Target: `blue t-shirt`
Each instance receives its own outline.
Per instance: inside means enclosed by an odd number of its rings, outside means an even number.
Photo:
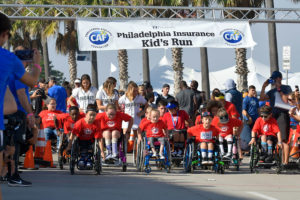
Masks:
[[[243,100],[243,102],[242,109],[247,111],[247,112],[251,117],[253,120],[254,122],[258,117],[258,111],[259,105],[259,101],[256,97],[252,97],[246,96]]]
[[[4,119],[3,112],[4,98],[5,94],[9,81],[9,79],[11,75],[17,80],[18,80],[25,74],[25,70],[23,65],[21,61],[12,53],[5,49],[1,47],[0,48],[0,130],[4,130]]]
[[[65,88],[61,86],[55,85],[48,89],[48,96],[52,97],[52,98],[56,99],[57,107],[56,105],[56,110],[59,110],[65,113],[66,111],[66,104],[67,94]]]
[[[279,114],[279,113],[283,112],[287,113],[288,111],[289,110],[285,110],[280,108],[275,107],[275,93],[277,92],[277,88],[275,88],[270,90],[266,93],[270,99],[270,105],[272,108],[273,115]],[[280,88],[283,94],[286,95],[290,94],[292,91],[291,87],[287,85],[281,85]]]
[[[22,106],[20,102],[18,97],[17,92],[20,89],[25,89],[25,92],[29,103],[30,103],[29,88],[29,87],[18,80],[14,80],[16,79],[12,76],[11,75],[9,82],[9,87],[15,99],[17,106],[18,110],[19,110],[23,112],[27,115],[27,113],[23,107]]]

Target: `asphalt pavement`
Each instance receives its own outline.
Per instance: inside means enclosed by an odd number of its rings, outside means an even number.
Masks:
[[[104,167],[101,175],[95,175],[93,171],[76,171],[74,175],[70,175],[67,164],[63,170],[56,168],[47,168],[36,170],[24,170],[20,177],[33,182],[32,187],[8,187],[6,183],[1,185],[3,200],[83,200],[96,199],[119,200],[136,200],[170,199],[174,200],[178,199],[183,200],[187,199],[208,200],[220,199],[222,200],[251,199],[280,200],[299,199],[300,195],[300,173],[296,171],[284,171],[279,175],[272,169],[264,169],[256,173],[251,174],[248,165],[248,159],[245,158],[239,172],[234,169],[225,170],[225,174],[216,174],[208,170],[197,170],[192,174],[184,173],[182,167],[174,168],[168,173],[153,166],[150,174],[139,172],[129,163],[127,172],[122,172],[120,167]]]

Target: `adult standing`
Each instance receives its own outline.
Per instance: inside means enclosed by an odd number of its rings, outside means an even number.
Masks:
[[[244,121],[249,125],[251,129],[253,128],[254,124],[254,123],[259,116],[258,110],[259,108],[259,101],[256,97],[256,89],[254,85],[250,85],[248,90],[248,94],[243,100],[243,104],[242,108],[243,110],[242,112]]]
[[[39,66],[40,60],[40,55],[38,51],[34,49],[33,62],[33,67],[31,72],[26,72],[21,61],[12,53],[1,47],[9,40],[10,36],[11,24],[9,19],[4,14],[0,13],[0,171],[2,171],[3,163],[3,154],[4,144],[3,142],[4,136],[3,132],[4,128],[4,109],[3,107],[5,94],[7,90],[7,86],[9,81],[9,77],[12,76],[17,80],[19,80],[32,88],[37,83],[41,71],[41,67]],[[23,181],[19,176],[21,182]]]
[[[271,76],[270,79],[266,80],[263,85],[261,90],[260,99],[262,101],[270,100],[270,105],[272,108],[273,117],[276,119],[279,126],[280,131],[282,140],[283,142],[283,164],[287,164],[288,162],[288,158],[289,148],[287,144],[287,141],[289,137],[290,122],[289,111],[281,108],[275,107],[276,96],[281,99],[284,103],[288,103],[288,96],[292,91],[291,87],[287,85],[282,85],[282,76],[281,72],[277,71],[274,71]],[[271,82],[273,89],[269,90],[266,94],[265,89]]]
[[[179,108],[180,110],[184,110],[188,113],[191,118],[193,118],[195,113],[195,99],[194,92],[190,89],[188,87],[186,82],[185,81],[181,81],[180,83],[180,87],[181,91],[176,95],[176,100],[179,104]]]
[[[64,87],[57,85],[56,86],[57,82],[55,77],[50,77],[49,83],[48,96],[50,96],[52,98],[56,99],[57,106],[56,109],[61,111],[62,112],[66,113],[66,109],[67,93]]]
[[[45,80],[43,77],[38,83],[37,87],[33,88],[32,91],[33,92],[30,97],[31,102],[33,109],[33,110],[35,117],[38,117],[39,114],[42,110],[43,104],[43,100],[45,100],[47,98],[45,90],[46,91],[48,89],[48,85],[47,85]]]
[[[192,80],[190,86],[191,89],[194,93],[195,102],[196,106],[195,104],[195,109],[199,109],[200,105],[202,105],[204,102],[203,96],[201,92],[201,91],[198,90],[198,85],[199,85],[197,81],[196,80]]]
[[[85,74],[81,76],[81,85],[79,88],[75,88],[72,92],[72,94],[70,98],[68,99],[68,103],[72,106],[77,106],[72,102],[73,98],[75,98],[79,106],[80,112],[84,112],[85,114],[88,105],[91,104],[95,104],[96,102],[96,95],[98,90],[94,87],[91,84],[91,80],[89,75]]]
[[[115,89],[117,82],[117,80],[113,77],[108,77],[106,81],[103,84],[103,88],[99,90],[98,91],[96,95],[96,100],[98,109],[100,113],[101,113],[105,112],[106,108],[106,107],[108,104],[112,104],[116,105],[116,108],[119,109],[118,103],[119,97],[118,93]]]
[[[156,103],[157,105],[160,101],[164,101],[167,105],[170,102],[175,100],[175,98],[173,96],[169,95],[169,92],[170,88],[169,84],[164,84],[162,87],[162,94],[158,96],[157,101],[156,99]]]
[[[236,84],[233,79],[227,79],[225,83],[225,90],[226,88],[225,95],[225,100],[234,104],[240,116],[242,116],[242,109],[243,97],[242,93],[237,90],[236,88]]]

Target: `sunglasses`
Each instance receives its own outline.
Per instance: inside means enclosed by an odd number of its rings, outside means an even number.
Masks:
[[[268,118],[270,116],[268,115],[261,115],[261,118]]]

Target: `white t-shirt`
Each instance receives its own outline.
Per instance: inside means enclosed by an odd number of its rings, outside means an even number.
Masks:
[[[144,97],[139,95],[135,97],[136,98],[132,101],[129,100],[126,96],[127,95],[123,95],[119,100],[119,104],[121,108],[124,108],[124,112],[132,117],[134,120],[132,129],[135,130],[137,130],[141,120],[141,118],[137,116],[140,110],[140,106],[143,105],[145,105],[147,102]],[[122,124],[122,128],[127,128],[128,126],[128,122],[124,122],[123,120]]]
[[[115,104],[116,101],[118,101],[119,97],[117,92],[115,90],[114,93],[112,96],[108,96],[104,89],[99,89],[96,95],[96,100],[101,100],[103,105],[103,106],[107,106],[109,104]],[[104,112],[104,110],[99,110],[100,113]]]
[[[92,87],[86,92],[80,87],[78,88],[77,88],[72,91],[72,95],[76,100],[80,108],[84,110],[85,113],[87,108],[88,104],[94,104],[96,99],[97,89],[98,88]]]

